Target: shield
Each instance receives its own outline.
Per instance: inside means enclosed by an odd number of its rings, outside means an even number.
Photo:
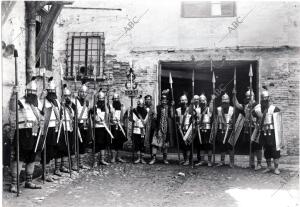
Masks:
[[[212,127],[210,135],[209,143],[212,144],[213,144],[216,137],[218,124],[217,120],[216,118],[212,124]]]
[[[186,133],[183,138],[183,140],[187,143],[191,143],[192,135],[192,125],[191,123]]]
[[[276,145],[276,150],[280,150],[282,148],[283,144],[283,132],[282,117],[282,113],[278,112],[277,113],[273,113],[274,130]]]
[[[233,146],[235,146],[236,143],[240,135],[241,131],[244,125],[245,119],[245,117],[241,114],[240,113],[236,121],[234,130],[231,134],[229,139],[229,143]]]
[[[259,125],[256,125],[251,136],[251,141],[258,143],[259,143],[260,132]]]
[[[52,111],[52,107],[48,108],[44,108],[44,122],[41,127],[39,132],[35,148],[34,152],[36,152],[38,150],[43,150],[44,146],[45,146],[46,138],[47,136],[49,123]]]

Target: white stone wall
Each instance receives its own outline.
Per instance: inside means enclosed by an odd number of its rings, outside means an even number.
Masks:
[[[26,33],[25,26],[25,4],[21,1],[17,1],[15,4],[6,21],[1,27],[2,33],[2,39],[6,44],[6,45],[10,44],[14,44],[16,49],[18,50],[18,77],[20,88],[20,96],[24,95],[25,89],[26,76],[25,71],[26,64],[25,59],[25,37]],[[15,83],[15,60],[13,55],[7,58],[2,56],[1,58],[2,78],[2,90],[3,94],[2,99],[2,118],[3,124],[8,123],[9,105],[9,101],[12,95],[12,88]]]

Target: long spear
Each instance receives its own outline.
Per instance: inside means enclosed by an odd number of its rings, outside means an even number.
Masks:
[[[46,138],[47,135],[44,133],[44,143],[43,158],[43,183],[45,183],[46,169],[46,145],[47,141],[46,143],[47,136]],[[44,91],[46,87],[45,84],[45,68],[43,68],[43,89]],[[43,107],[45,107],[45,98],[44,100]]]
[[[18,52],[15,48],[14,52],[15,64],[15,85],[16,89],[15,93],[16,99],[16,133],[16,153],[17,171],[17,196],[19,196],[19,162],[19,128],[18,121],[19,123],[18,112],[18,66],[17,64]]]
[[[194,148],[194,127],[195,129],[194,124],[195,120],[194,116],[193,112],[194,114],[194,100],[193,100],[195,92],[194,90],[195,76],[195,60],[194,56],[190,57],[192,58],[192,62],[194,63],[192,76],[192,104],[191,102],[192,108],[192,138],[191,149],[192,147],[191,152],[192,156],[190,157],[192,158],[191,163],[193,169],[194,166],[193,162]]]
[[[215,74],[213,70],[212,73],[213,71],[212,78],[213,93],[215,96],[215,82],[216,84]],[[215,99],[213,99],[213,112],[214,122],[215,122],[217,118],[216,115]],[[215,164],[215,138],[214,136],[213,143],[213,164]],[[212,63],[211,65],[211,71],[212,69]],[[215,131],[216,129],[214,127],[214,129]],[[214,125],[215,126],[215,123],[213,123]],[[213,129],[213,127],[211,128]]]
[[[75,70],[75,74],[74,79],[75,88],[73,89],[75,89],[74,93],[75,97],[74,96],[75,100],[75,109],[76,107],[75,114],[75,121],[74,119],[75,123],[73,124],[75,124],[74,131],[75,129],[74,133],[75,145],[75,149],[77,168],[78,172],[79,170],[79,147],[78,132],[77,134],[78,130],[78,116],[77,99],[77,89],[76,85],[77,79],[77,70]]]
[[[178,136],[176,128],[175,110],[175,106],[172,107],[174,117],[173,118],[173,122],[175,130],[175,134],[177,145],[177,151],[179,163],[180,165],[180,158],[179,143]],[[173,86],[173,82],[172,77],[170,72],[169,75],[169,81],[171,92],[171,96],[173,104],[174,103],[174,99]]]
[[[235,130],[236,114],[236,104],[234,104],[233,120],[233,127],[232,125],[233,131],[233,135],[234,139],[235,139]],[[236,96],[236,68],[234,68],[234,83],[233,96],[237,97]],[[233,165],[234,163],[235,147],[235,146],[234,143],[233,145]],[[235,144],[235,140],[234,141],[233,144],[234,142]]]
[[[251,107],[252,102],[251,104],[252,98],[252,76],[253,78],[252,64],[250,64],[249,74],[250,88],[250,103],[249,103],[251,108],[250,113],[250,117],[249,115],[250,120],[250,124],[249,133],[250,134],[249,139],[249,165],[251,168],[251,160],[252,148],[251,143],[252,127],[252,105]]]
[[[93,147],[92,151],[93,155],[93,165],[92,165],[94,168],[96,160],[95,157],[95,140],[96,142],[95,138],[96,139],[95,135],[95,131],[96,115],[96,102],[95,104],[96,100],[96,77],[97,73],[95,69],[94,74],[95,72],[94,77],[94,88],[93,103],[93,116],[94,114],[93,119],[93,134],[92,132],[93,136]]]
[[[69,140],[67,126],[66,111],[63,101],[64,97],[63,80],[63,69],[61,64],[60,63],[61,75],[61,88],[62,90],[61,107],[63,107],[64,120],[65,124],[64,129],[65,140],[67,147],[68,155],[69,167],[70,177],[72,177],[71,162],[70,148],[69,144]]]

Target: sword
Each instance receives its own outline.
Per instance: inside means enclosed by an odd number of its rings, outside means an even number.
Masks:
[[[227,136],[228,136],[229,128],[229,124],[227,124],[224,138],[223,140],[223,144],[225,144]]]
[[[122,126],[119,121],[117,123],[121,131],[126,138],[126,136],[125,132]]]
[[[178,127],[180,133],[182,137],[183,138],[184,138],[184,134],[179,123],[176,123]]]
[[[41,139],[43,129],[40,129],[37,140],[34,151],[35,153],[37,150],[37,148],[39,143],[40,137]]]
[[[57,144],[59,142],[61,131],[63,123],[61,120],[59,127],[57,139]]]
[[[198,125],[197,124],[197,128],[199,139],[200,144],[202,144],[202,139],[200,130],[200,126]]]
[[[104,127],[107,131],[112,139],[114,139],[114,136],[113,135],[106,124],[105,121],[104,121],[100,119],[100,120]]]
[[[80,142],[82,143],[83,142],[82,137],[78,126],[77,128],[77,134]]]

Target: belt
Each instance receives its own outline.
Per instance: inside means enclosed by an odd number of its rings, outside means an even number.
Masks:
[[[37,121],[33,121],[27,120],[29,121],[22,121],[18,122],[18,124],[29,123],[35,123]]]

